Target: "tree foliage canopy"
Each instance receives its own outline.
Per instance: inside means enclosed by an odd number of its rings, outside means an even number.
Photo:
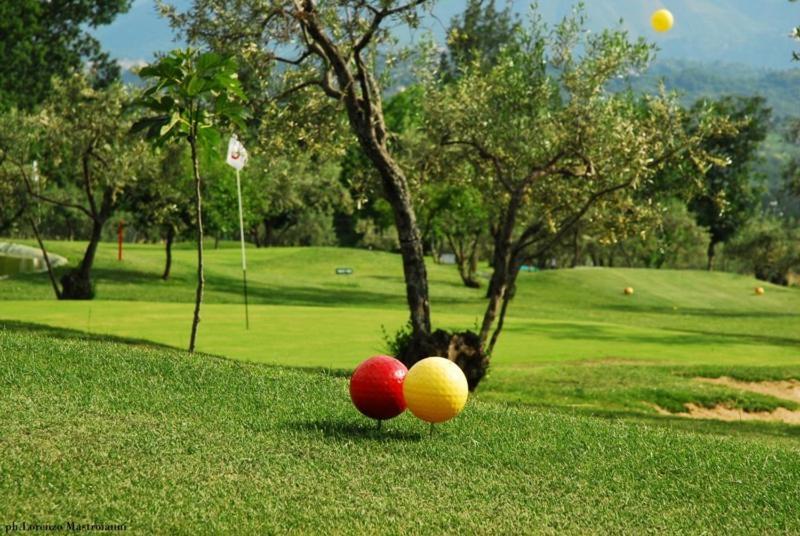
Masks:
[[[734,132],[721,132],[706,139],[703,144],[707,151],[712,152],[725,160],[727,165],[714,167],[702,175],[703,191],[691,200],[689,207],[696,216],[699,225],[708,228],[710,233],[709,256],[709,268],[713,264],[714,245],[726,241],[736,234],[755,213],[759,205],[761,194],[757,186],[758,182],[754,169],[754,165],[760,145],[766,138],[771,112],[761,97],[725,97],[710,103],[701,100],[693,108],[694,113],[700,113],[710,107],[714,114],[737,122],[739,128]]]
[[[51,90],[51,77],[58,76],[63,77],[82,68],[85,61],[89,63],[97,84],[103,85],[118,78],[120,70],[116,62],[103,52],[99,42],[87,32],[87,27],[91,28],[110,23],[119,14],[124,13],[130,8],[131,0],[14,0],[0,2],[0,108],[16,107],[28,109],[41,102]]]
[[[522,263],[543,253],[585,217],[602,218],[622,228],[637,220],[636,213],[650,208],[654,203],[638,199],[635,193],[656,182],[665,166],[687,166],[703,174],[715,159],[701,141],[728,128],[720,118],[704,114],[692,123],[685,121],[683,110],[674,97],[663,95],[637,97],[631,92],[609,92],[608,83],[647,67],[653,48],[643,41],[631,42],[623,31],[584,32],[583,12],[579,9],[551,29],[535,16],[529,28],[517,33],[500,52],[494,65],[487,70],[477,59],[463,69],[460,77],[450,84],[431,78],[426,106],[430,137],[446,149],[435,174],[441,180],[455,180],[483,192],[491,217],[491,230],[494,242],[493,275],[489,290],[489,303],[481,331],[481,339],[486,342],[499,312],[501,318],[488,347],[490,351],[502,326],[503,312],[514,292],[514,281]],[[452,173],[464,161],[472,163],[472,173]]]

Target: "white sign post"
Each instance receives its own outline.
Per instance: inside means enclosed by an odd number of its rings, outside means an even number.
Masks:
[[[244,231],[240,173],[247,162],[248,156],[247,151],[234,134],[230,139],[228,149],[226,163],[236,170],[236,177],[238,201],[240,232],[241,253],[243,276],[243,282],[245,309],[246,329],[249,329],[249,312],[247,288],[246,265],[246,255]]]

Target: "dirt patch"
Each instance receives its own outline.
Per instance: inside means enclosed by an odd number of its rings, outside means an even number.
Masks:
[[[800,411],[795,411],[784,408],[778,408],[770,412],[748,412],[741,409],[729,408],[722,405],[718,405],[712,408],[708,408],[689,403],[685,405],[687,411],[682,413],[672,413],[665,409],[658,406],[654,406],[658,413],[662,415],[683,417],[697,419],[711,419],[725,421],[759,421],[782,422],[796,425],[800,425]]]
[[[726,377],[718,378],[696,378],[696,380],[706,383],[715,384],[766,395],[781,399],[794,401],[800,404],[800,381],[794,380],[751,382],[741,381]]]

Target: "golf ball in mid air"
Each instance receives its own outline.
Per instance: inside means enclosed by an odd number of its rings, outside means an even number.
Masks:
[[[671,30],[674,24],[674,18],[671,12],[665,9],[661,9],[653,13],[651,20],[652,27],[657,32],[662,33]]]
[[[403,394],[403,383],[408,371],[405,365],[393,357],[385,356],[375,356],[364,361],[356,369],[351,377],[349,388],[351,399],[358,410],[368,417],[379,420],[386,420],[397,416],[407,409]]]
[[[453,362],[447,359],[439,357],[429,357],[418,362],[410,369],[405,379],[403,390],[408,409],[418,418],[429,423],[440,423],[451,419],[460,413],[466,403],[468,396],[468,383],[463,371]]]

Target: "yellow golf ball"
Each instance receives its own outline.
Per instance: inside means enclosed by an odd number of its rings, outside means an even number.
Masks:
[[[468,383],[463,371],[453,362],[447,359],[439,357],[430,357],[420,361],[411,367],[404,381],[403,388],[404,397],[408,408],[415,416],[424,421],[431,423],[440,423],[451,419],[460,413],[466,403],[468,396]]]
[[[674,18],[671,12],[665,9],[662,9],[655,12],[652,16],[651,23],[654,30],[661,33],[671,30],[674,24]]]

